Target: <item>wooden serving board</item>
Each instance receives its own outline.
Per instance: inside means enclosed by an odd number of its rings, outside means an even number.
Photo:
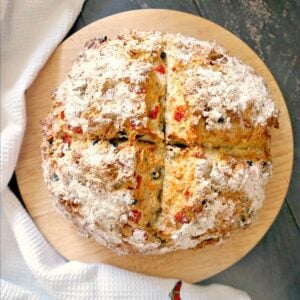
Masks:
[[[84,262],[103,262],[133,271],[165,277],[173,277],[182,279],[189,282],[199,281],[215,274],[227,268],[239,260],[245,255],[257,244],[267,231],[277,215],[284,200],[290,180],[293,157],[293,139],[290,119],[284,99],[273,77],[268,69],[255,53],[243,42],[228,31],[217,25],[205,19],[184,13],[175,11],[151,9],[125,12],[102,19],[82,29],[69,38],[57,48],[26,94],[27,124],[25,136],[17,168],[17,179],[24,202],[33,220],[49,242],[61,255],[70,260],[78,260]],[[228,49],[231,55],[239,57],[246,63],[252,66],[259,74],[263,76],[268,85],[274,100],[281,112],[280,119],[280,129],[272,131],[272,151],[274,166],[274,174],[267,187],[265,204],[261,210],[255,223],[246,231],[241,230],[233,233],[227,241],[221,245],[210,245],[203,249],[188,250],[157,256],[119,256],[89,239],[85,239],[77,235],[75,229],[55,211],[49,198],[42,176],[40,151],[39,147],[41,142],[40,125],[39,121],[44,118],[49,110],[51,103],[50,93],[52,89],[61,83],[70,69],[73,61],[88,39],[104,34],[112,37],[122,30],[132,28],[143,30],[156,30],[173,33],[181,33],[205,40],[215,40]]]

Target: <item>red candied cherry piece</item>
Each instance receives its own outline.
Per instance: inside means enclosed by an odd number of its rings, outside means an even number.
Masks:
[[[177,106],[174,113],[174,119],[179,122],[184,118],[185,112],[185,107],[183,106]]]
[[[136,177],[137,184],[136,188],[137,190],[140,186],[142,182],[142,176],[138,175]]]
[[[63,136],[63,143],[65,143],[69,145],[72,143],[72,139],[66,132]]]
[[[190,194],[190,192],[188,188],[187,188],[184,193],[184,196],[187,198],[189,198]]]
[[[161,74],[165,74],[165,69],[163,65],[162,64],[154,68],[155,71],[161,73]]]
[[[177,213],[176,214],[174,217],[175,221],[182,224],[188,223],[188,220],[186,216],[185,212],[181,211]]]
[[[135,209],[131,210],[131,211],[128,216],[128,219],[137,224],[141,218],[141,212]]]
[[[152,119],[156,119],[158,115],[159,111],[159,106],[157,105],[155,105],[152,109],[149,114],[149,117]]]
[[[82,134],[83,132],[81,126],[72,127],[71,125],[68,125],[68,129],[75,133]]]

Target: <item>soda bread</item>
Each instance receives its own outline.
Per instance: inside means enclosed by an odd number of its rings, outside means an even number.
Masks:
[[[248,226],[263,203],[265,186],[271,176],[270,129],[278,126],[278,112],[262,79],[251,68],[236,58],[229,56],[225,49],[213,42],[200,41],[191,37],[153,32],[130,31],[121,34],[111,40],[104,36],[88,41],[65,80],[53,93],[53,105],[51,111],[42,123],[43,142],[41,146],[45,181],[57,209],[74,224],[82,235],[93,237],[96,241],[120,254],[135,253],[158,254],[181,249],[185,249],[221,241],[235,228]]]

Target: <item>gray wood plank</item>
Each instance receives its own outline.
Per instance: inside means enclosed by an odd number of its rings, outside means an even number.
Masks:
[[[297,223],[298,229],[300,224],[300,109],[299,98],[300,90],[300,60],[299,56],[300,50],[300,38],[299,34],[300,22],[300,1],[294,0],[282,1],[270,0],[266,1],[260,0],[253,1],[243,0],[234,1],[230,0],[194,0],[198,8],[204,17],[211,20],[228,29],[238,36],[254,49],[265,62],[277,80],[285,98],[291,118],[294,131],[295,150],[295,154],[293,174],[287,198],[291,211]]]
[[[103,0],[99,1],[95,0],[87,0],[84,5],[82,12],[79,17],[72,29],[70,33],[75,32],[84,26],[94,21],[107,16],[121,12],[126,11],[138,9],[152,8],[169,9],[177,10],[193,14],[198,14],[196,9],[192,0],[181,1],[179,0],[173,1],[169,0],[165,1],[161,0],[132,0],[128,1],[112,0]]]
[[[252,299],[276,300],[293,299],[300,299],[300,236],[296,226],[292,226],[294,222],[288,208],[286,202],[282,208],[280,214],[263,240],[245,257],[241,261],[225,271],[211,278],[200,283],[201,284],[220,283],[230,285],[237,288],[242,289],[248,292]]]

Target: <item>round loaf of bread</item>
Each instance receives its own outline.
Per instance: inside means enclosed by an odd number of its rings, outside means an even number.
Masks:
[[[51,111],[42,123],[43,142],[41,146],[45,181],[57,209],[75,225],[80,233],[121,254],[133,253],[156,254],[199,246],[221,241],[237,228],[246,228],[252,221],[263,203],[265,186],[271,176],[270,129],[278,126],[278,113],[262,78],[237,58],[229,56],[225,49],[213,42],[200,41],[188,36],[149,32],[131,31],[122,33],[112,40],[102,36],[87,42],[64,82],[53,93],[53,103]]]

